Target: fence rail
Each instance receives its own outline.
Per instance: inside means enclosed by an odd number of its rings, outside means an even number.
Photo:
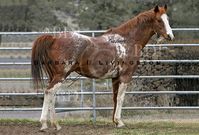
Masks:
[[[199,45],[199,44],[147,44],[146,47],[198,47]],[[0,47],[0,50],[12,50],[27,51],[27,50],[31,51],[32,48],[30,47]]]
[[[123,110],[198,110],[199,108],[199,106],[194,106],[190,107],[184,106],[177,107],[178,106],[174,107],[122,107]],[[78,107],[72,108],[74,107],[70,108],[69,107],[67,108],[55,108],[56,112],[60,112],[77,111],[92,111],[93,109],[93,107]],[[0,111],[40,111],[43,109],[41,108],[0,108]],[[95,110],[111,110],[114,108],[112,107],[95,107]]]
[[[133,79],[199,79],[199,75],[155,75],[153,76],[132,76]],[[30,81],[33,79],[31,78],[0,78],[0,81]],[[84,80],[89,78],[86,77],[70,77],[66,78],[66,80]],[[48,78],[43,78],[46,79]]]
[[[57,34],[65,32],[69,32],[67,31],[46,31],[44,32],[0,32],[0,35],[34,35],[49,34]],[[172,28],[173,31],[199,31],[199,28]],[[87,31],[73,31],[75,32],[82,33],[86,34],[84,33],[103,33],[107,31],[105,30],[89,30]]]
[[[140,60],[141,63],[199,63],[199,60]],[[18,65],[31,65],[31,63],[29,62],[0,62],[0,66],[2,66],[3,64],[3,66]]]
[[[57,113],[58,112],[67,111],[73,111],[92,110],[93,112],[93,119],[95,122],[96,116],[96,110],[110,110],[114,108],[110,107],[97,107],[96,104],[96,100],[95,96],[98,95],[109,95],[113,93],[111,92],[97,92],[95,88],[95,80],[92,80],[93,90],[92,92],[85,92],[83,89],[82,81],[88,78],[84,77],[69,77],[68,80],[77,80],[77,79],[81,81],[81,91],[79,92],[67,92],[57,93],[57,96],[72,95],[81,95],[81,103],[83,100],[83,95],[91,95],[93,96],[93,100],[92,107],[88,107],[66,108],[56,108]],[[154,78],[155,79],[184,79],[182,78],[191,79],[199,79],[199,75],[158,75],[154,76],[134,76],[131,78],[138,79],[150,79]],[[168,110],[181,109],[185,110],[185,109],[189,110],[194,109],[198,110],[199,106],[183,106],[179,107],[123,107],[123,109],[128,110]],[[199,94],[199,91],[132,91],[130,92],[126,92],[126,94]],[[152,63],[199,63],[199,60],[141,60],[141,62]],[[55,31],[57,32],[0,32],[0,35],[32,35],[51,34],[57,34],[61,32],[59,31]],[[199,47],[199,44],[147,44],[147,47]],[[0,107],[0,111],[41,111],[41,108],[13,108],[7,107],[9,108]],[[43,96],[43,93],[0,93],[0,96]],[[8,50],[27,51],[31,51],[31,47],[0,47],[0,51]],[[5,66],[20,65],[29,65],[32,63],[28,62],[0,62],[0,66],[5,65]],[[0,81],[29,81],[32,79],[30,78],[0,78]],[[97,34],[105,32],[104,30],[100,31],[75,31],[84,34],[90,34],[94,37]],[[173,31],[199,31],[199,28],[172,28]]]
[[[140,94],[155,94],[159,95],[164,94],[190,94],[188,95],[195,94],[199,94],[199,91],[129,91],[131,92],[126,92],[126,94],[131,94],[135,95]],[[42,96],[45,94],[43,93],[0,93],[0,96]],[[55,94],[57,95],[55,96],[60,96],[75,95],[91,95],[94,93],[92,92],[60,92]],[[114,94],[112,92],[102,91],[101,92],[97,91],[96,90],[95,95],[110,95]]]

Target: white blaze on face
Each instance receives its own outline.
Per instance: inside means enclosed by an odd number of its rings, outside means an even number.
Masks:
[[[169,35],[172,41],[174,38],[174,36],[171,28],[169,24],[168,17],[166,14],[162,14],[161,17],[161,18],[164,23],[165,28],[168,35]]]

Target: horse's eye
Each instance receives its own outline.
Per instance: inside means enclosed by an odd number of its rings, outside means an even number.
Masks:
[[[158,19],[158,23],[161,23],[163,21],[160,19]]]

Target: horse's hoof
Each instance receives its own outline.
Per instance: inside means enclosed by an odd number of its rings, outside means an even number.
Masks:
[[[57,131],[61,130],[61,126],[57,125],[56,129]]]
[[[123,124],[117,124],[116,127],[118,128],[122,128],[126,126],[122,123]]]
[[[46,123],[43,123],[41,128],[40,131],[45,132],[48,128],[48,127]]]
[[[61,130],[61,126],[57,123],[52,123],[52,127],[54,127],[54,129],[58,131]]]
[[[121,128],[125,126],[123,122],[119,119],[115,119],[113,122],[115,123],[116,128]]]
[[[47,132],[45,131],[49,128],[43,128],[43,127],[38,131],[43,132]]]
[[[124,123],[121,121],[117,123],[114,124],[116,124],[116,128],[121,128],[125,127]]]

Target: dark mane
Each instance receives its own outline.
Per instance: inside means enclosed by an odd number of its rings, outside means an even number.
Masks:
[[[155,15],[153,11],[153,9],[146,11],[139,14],[133,18],[123,23],[117,27],[113,28],[111,28],[105,32],[105,34],[114,33],[116,33],[124,36],[128,34],[130,30],[131,30],[138,25],[142,24],[146,22],[150,22],[154,19],[154,15]]]

